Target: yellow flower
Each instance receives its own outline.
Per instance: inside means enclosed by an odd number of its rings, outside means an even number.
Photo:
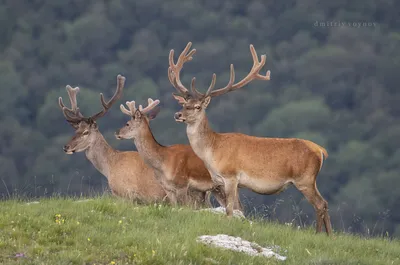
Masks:
[[[92,239],[88,238],[86,239],[89,241]]]
[[[81,223],[78,221],[75,223],[78,225]]]
[[[122,224],[122,220],[119,220],[119,224]]]
[[[111,265],[115,265],[117,263],[113,261],[110,262]]]

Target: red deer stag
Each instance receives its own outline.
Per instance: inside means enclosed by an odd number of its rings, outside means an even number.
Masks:
[[[255,79],[264,80],[270,80],[270,70],[264,75],[258,74],[266,61],[266,55],[262,55],[260,62],[254,47],[250,44],[250,49],[253,60],[253,65],[248,75],[238,82],[234,83],[235,75],[233,65],[230,66],[230,80],[224,88],[213,90],[217,75],[213,74],[212,82],[205,94],[200,93],[195,87],[195,78],[192,79],[191,92],[181,83],[180,72],[184,63],[191,60],[195,50],[189,52],[191,45],[190,41],[179,57],[178,62],[174,63],[174,50],[170,50],[168,75],[171,83],[182,95],[173,95],[176,100],[183,106],[182,110],[176,113],[174,117],[178,122],[185,122],[187,126],[187,135],[194,152],[203,160],[215,183],[223,185],[227,199],[227,215],[232,216],[232,203],[238,195],[237,187],[246,187],[259,194],[276,194],[282,191],[290,184],[294,184],[303,194],[316,210],[316,232],[322,232],[322,224],[324,223],[327,235],[331,235],[331,224],[328,212],[328,204],[321,195],[316,186],[316,179],[324,161],[328,156],[327,151],[322,147],[308,140],[289,138],[264,138],[251,136],[238,133],[217,133],[210,128],[205,111],[212,98],[239,89]]]
[[[158,100],[153,101],[149,98],[147,107],[143,108],[141,104],[137,110],[135,101],[126,102],[128,110],[121,103],[120,108],[123,113],[131,117],[124,127],[116,131],[115,135],[117,139],[133,139],[139,153],[149,167],[153,168],[156,178],[165,189],[170,200],[174,204],[192,204],[200,206],[210,202],[206,201],[206,192],[211,191],[221,206],[225,207],[225,197],[223,192],[215,186],[208,171],[205,167],[203,162],[193,151],[189,145],[178,144],[169,146],[164,146],[158,143],[154,137],[148,122],[156,117],[160,109],[157,105],[161,102]],[[238,198],[235,202],[234,208],[241,210],[240,202]]]
[[[71,105],[71,110],[65,106],[61,97],[59,97],[59,105],[67,121],[75,130],[75,134],[64,148],[65,153],[69,154],[85,151],[87,157],[92,163],[95,168],[106,177],[113,194],[119,196],[146,202],[162,201],[166,194],[164,190],[155,178],[152,169],[148,168],[138,153],[133,151],[123,152],[114,149],[108,144],[98,128],[96,120],[105,115],[112,105],[121,97],[125,81],[125,77],[118,75],[116,92],[108,102],[105,102],[103,94],[100,94],[103,110],[92,116],[88,117],[84,117],[78,108],[76,96],[79,91],[79,87],[73,88],[69,85],[66,87],[69,97]]]

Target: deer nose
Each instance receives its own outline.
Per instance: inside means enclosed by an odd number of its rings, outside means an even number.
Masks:
[[[182,113],[178,112],[176,112],[174,116],[175,119],[178,119],[182,117]]]
[[[67,152],[68,151],[70,146],[69,145],[65,145],[63,148],[64,152]]]

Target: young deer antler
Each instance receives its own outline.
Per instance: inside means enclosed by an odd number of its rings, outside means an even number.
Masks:
[[[252,56],[253,60],[253,64],[252,68],[247,76],[240,81],[235,84],[234,85],[235,73],[233,64],[230,65],[230,78],[228,83],[225,87],[212,91],[214,88],[216,80],[216,75],[214,72],[210,86],[205,94],[200,93],[195,86],[195,77],[192,79],[191,86],[192,91],[191,96],[197,98],[203,98],[208,96],[215,97],[240,88],[244,86],[250,82],[255,79],[264,80],[270,80],[270,70],[267,71],[266,75],[259,74],[259,72],[266,63],[266,55],[261,55],[261,63],[258,59],[258,56],[255,49],[253,45],[250,45],[250,49]],[[184,63],[187,61],[193,60],[191,56],[194,52],[189,53],[190,57],[186,61],[182,59],[185,55],[191,46],[192,42],[189,42],[185,49],[181,54],[176,65],[174,65],[173,60],[173,56],[174,50],[170,50],[169,62],[170,68],[169,66],[168,72],[169,72],[168,76],[171,83],[180,93],[187,97],[190,93],[187,88],[183,86],[180,80],[180,72]],[[195,49],[191,50],[195,52]],[[180,67],[175,66],[179,65]]]
[[[133,117],[137,109],[135,105],[136,104],[135,101],[127,101],[126,104],[128,108],[127,110],[123,104],[120,105],[120,108],[121,112],[129,116],[132,116]]]
[[[153,101],[150,97],[148,100],[148,106],[144,108],[143,109],[142,105],[139,105],[139,111],[144,114],[148,113],[156,107],[160,102],[158,99],[154,100]]]
[[[169,80],[174,87],[181,93],[185,95],[189,95],[190,93],[188,89],[183,85],[180,79],[180,71],[182,70],[183,64],[187,62],[192,60],[194,55],[196,51],[196,49],[192,49],[189,53],[190,48],[192,44],[190,41],[186,46],[185,48],[179,56],[176,65],[174,62],[174,52],[173,48],[170,52],[169,57],[169,61],[168,76]]]
[[[128,108],[127,110],[123,104],[120,105],[120,110],[125,114],[130,116],[134,116],[136,111],[138,110],[143,114],[149,113],[152,110],[161,102],[158,99],[154,100],[153,101],[150,97],[148,100],[148,106],[144,108],[143,109],[142,105],[139,105],[139,109],[136,108],[135,103],[136,105],[135,101],[127,101],[126,104]]]

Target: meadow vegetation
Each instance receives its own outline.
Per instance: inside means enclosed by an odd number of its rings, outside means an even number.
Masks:
[[[80,264],[153,264],[313,264],[317,265],[362,264],[400,264],[400,241],[387,238],[365,238],[336,232],[331,239],[324,234],[316,235],[312,227],[301,229],[255,218],[245,219],[233,218],[229,220],[226,216],[207,212],[194,211],[188,208],[173,208],[163,204],[143,205],[129,202],[124,200],[104,195],[86,200],[81,198],[44,198],[33,204],[18,198],[0,202],[0,264]],[[279,246],[278,253],[288,257],[286,261],[279,261],[262,257],[253,257],[227,250],[210,247],[196,242],[197,236],[223,234],[241,237],[262,246]]]

